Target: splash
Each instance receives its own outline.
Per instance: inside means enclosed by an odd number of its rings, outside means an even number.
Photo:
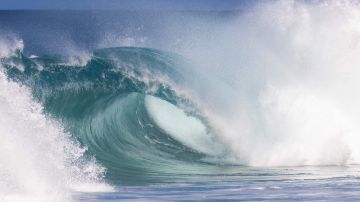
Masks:
[[[109,171],[108,178],[125,182],[173,180],[177,177],[199,174],[209,175],[221,173],[223,168],[230,164],[253,166],[346,165],[360,163],[359,115],[359,54],[360,8],[357,2],[349,1],[304,2],[298,1],[272,1],[259,3],[253,7],[226,20],[213,22],[207,19],[192,16],[188,26],[193,26],[190,32],[170,33],[158,31],[170,35],[157,47],[150,36],[138,41],[136,37],[128,39],[109,34],[98,46],[108,46],[112,44],[130,45],[138,48],[125,47],[96,50],[92,53],[75,48],[69,48],[70,60],[60,61],[55,57],[27,57],[15,50],[22,49],[22,43],[9,46],[1,51],[4,57],[15,53],[15,58],[3,60],[7,74],[3,76],[4,102],[11,106],[10,99],[26,99],[23,103],[25,110],[17,112],[15,107],[4,107],[4,113],[15,114],[4,118],[4,126],[19,126],[21,122],[11,123],[24,117],[40,117],[42,121],[24,120],[24,128],[10,127],[23,131],[13,133],[7,132],[3,139],[11,143],[12,135],[25,142],[24,151],[35,150],[41,156],[44,150],[36,145],[41,137],[23,139],[29,131],[35,133],[30,127],[44,127],[50,135],[43,145],[53,145],[55,157],[40,157],[56,164],[36,165],[33,169],[36,175],[45,175],[50,166],[64,168],[57,177],[48,177],[43,187],[50,187],[58,179],[75,179],[60,182],[60,192],[72,189],[72,184],[82,184],[82,180],[92,175],[97,182],[104,171],[93,160],[83,160],[85,149],[70,137],[74,137],[90,149],[85,153],[93,154]],[[23,182],[14,180],[18,172],[4,175],[11,194]],[[176,52],[185,56],[189,62],[183,64],[175,54],[150,48],[139,48],[150,44],[155,47]],[[63,121],[62,125],[45,115],[43,111]],[[27,110],[27,106],[38,106],[35,111]],[[56,144],[51,138],[63,140]],[[175,42],[167,47],[166,40]],[[209,161],[210,157],[215,157],[217,161]],[[11,89],[21,89],[19,94]],[[37,97],[35,103],[31,96]],[[44,188],[41,193],[48,193]],[[83,176],[78,179],[72,176]],[[26,187],[33,188],[30,183]],[[69,133],[64,132],[65,127]]]
[[[38,103],[34,101],[30,90],[26,87],[9,80],[3,71],[3,67],[1,67],[0,78],[0,98],[1,102],[0,111],[2,115],[0,119],[0,137],[1,141],[0,154],[0,201],[71,201],[71,191],[93,191],[94,189],[98,191],[111,190],[111,187],[105,184],[102,179],[105,171],[103,167],[99,166],[94,159],[88,159],[83,155],[87,148],[82,147],[68,134],[64,130],[61,124],[55,120],[44,115],[42,106]],[[15,43],[21,46],[12,46],[4,51],[5,55],[13,54],[22,48],[22,41],[14,41]]]
[[[203,96],[203,109],[217,133],[226,144],[230,145],[240,164],[255,166],[334,165],[360,164],[360,155],[358,147],[360,140],[358,123],[360,119],[359,114],[359,59],[360,47],[358,42],[360,38],[359,31],[360,5],[353,1],[323,1],[315,2],[289,1],[274,1],[260,3],[221,26],[221,29],[214,29],[208,38],[205,34],[202,38],[187,38],[194,41],[190,47],[181,47],[180,51],[203,67],[202,71],[220,78],[229,86],[226,90],[202,89],[214,94],[223,93],[213,100]]]

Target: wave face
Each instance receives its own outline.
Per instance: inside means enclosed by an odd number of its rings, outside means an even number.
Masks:
[[[28,58],[20,53],[3,61],[7,74],[10,78],[31,88],[34,96],[38,102],[43,103],[44,109],[49,116],[61,121],[67,131],[72,134],[83,146],[88,148],[88,154],[95,157],[107,170],[108,179],[125,183],[148,181],[155,177],[156,181],[168,180],[171,175],[173,181],[178,176],[213,172],[203,167],[215,167],[215,161],[220,158],[224,158],[226,154],[224,148],[212,133],[205,118],[186,94],[181,94],[180,87],[184,87],[188,81],[183,76],[190,73],[189,67],[179,56],[151,49],[141,48],[113,48],[96,50],[84,66],[72,59],[53,56],[35,57]],[[20,65],[23,69],[13,68],[12,64]]]

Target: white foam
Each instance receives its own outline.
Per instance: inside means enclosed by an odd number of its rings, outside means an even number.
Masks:
[[[33,59],[38,58],[40,57],[36,55],[30,55],[29,58]]]
[[[355,1],[319,1],[308,3],[303,1],[281,0],[260,3],[220,26],[216,23],[203,22],[205,29],[189,35],[187,43],[190,47],[181,47],[182,53],[203,67],[204,74],[213,74],[224,79],[228,85],[227,89],[216,89],[203,85],[202,91],[210,92],[207,94],[200,92],[202,101],[197,104],[205,113],[219,138],[230,146],[239,163],[256,166],[319,165],[335,165],[360,164],[360,130],[359,126],[360,118],[360,68],[360,5]],[[211,27],[211,34],[206,30]],[[211,97],[207,95],[219,95]]]
[[[83,157],[85,149],[71,139],[69,134],[65,133],[59,123],[45,116],[42,112],[42,107],[37,103],[33,101],[30,91],[26,88],[8,80],[4,74],[0,71],[0,98],[1,102],[0,111],[0,137],[1,141],[0,154],[0,201],[67,201],[71,200],[71,192],[75,190],[87,191],[87,187],[94,192],[94,186],[98,186],[98,190],[109,191],[111,187],[101,183],[104,169],[93,160],[87,160]]]
[[[24,45],[23,40],[19,39],[15,37],[0,37],[0,58],[7,57],[8,57],[15,54],[17,50],[18,51],[22,51],[24,47]]]

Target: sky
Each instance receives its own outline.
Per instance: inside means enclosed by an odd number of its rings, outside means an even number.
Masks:
[[[145,10],[226,10],[239,9],[244,6],[249,4],[255,0],[1,0],[0,7],[1,10],[19,9],[112,9]]]

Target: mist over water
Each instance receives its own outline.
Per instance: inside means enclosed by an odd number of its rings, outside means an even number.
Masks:
[[[213,88],[202,90],[211,92],[215,95],[202,103],[212,126],[218,130],[218,134],[233,150],[241,164],[256,166],[321,165],[341,165],[359,163],[358,110],[358,83],[359,65],[358,52],[359,6],[356,2],[344,1],[331,1],[311,3],[305,3],[297,1],[278,1],[257,5],[222,25],[209,34],[203,33],[202,37],[194,37],[190,47],[180,51],[197,63],[203,73],[220,77],[229,89],[222,90],[219,97]]]
[[[4,20],[0,20],[0,98],[2,102],[0,110],[0,201],[70,201],[74,192],[102,192],[115,191],[112,185],[185,181],[195,176],[233,176],[243,174],[232,166],[255,169],[294,166],[353,166],[360,163],[360,130],[359,126],[360,116],[360,69],[360,4],[354,1],[317,1],[312,2],[284,0],[257,3],[240,11],[218,12],[170,12],[130,11],[107,13],[92,11],[78,13],[70,11],[61,22],[61,11],[26,11],[15,14],[3,12]],[[37,16],[36,20],[27,24],[22,21],[26,15]],[[34,24],[48,25],[49,29]]]

